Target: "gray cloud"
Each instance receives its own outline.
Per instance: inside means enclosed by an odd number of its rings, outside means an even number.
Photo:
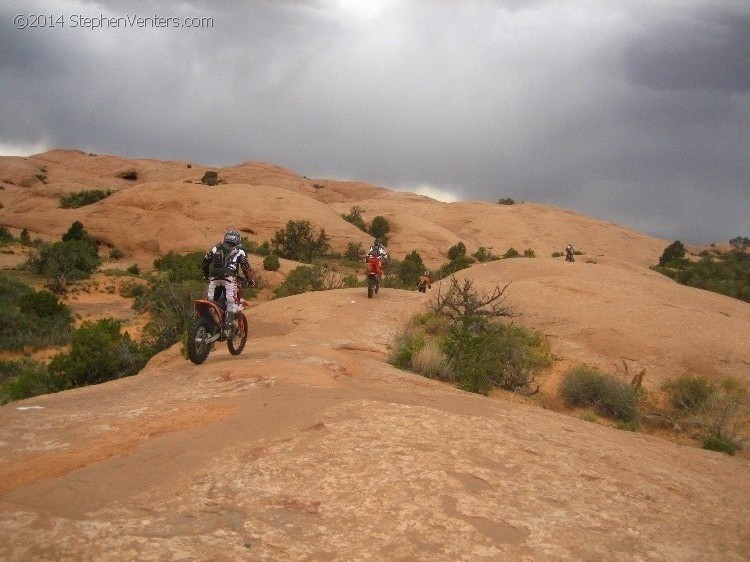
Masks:
[[[122,155],[186,159],[218,166],[251,159],[268,160],[307,175],[359,179],[401,189],[428,185],[460,197],[493,200],[504,196],[566,206],[668,238],[690,241],[719,241],[750,232],[750,169],[750,62],[750,7],[739,1],[693,0],[677,5],[640,0],[585,4],[573,0],[434,2],[424,0],[365,2],[351,0],[226,2],[68,2],[11,3],[0,8],[0,146],[62,146]],[[14,29],[11,23],[15,13],[108,16],[212,17],[213,27],[205,29]]]

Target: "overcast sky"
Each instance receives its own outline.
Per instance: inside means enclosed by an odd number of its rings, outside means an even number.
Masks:
[[[721,242],[737,235],[750,236],[750,3],[746,0],[490,0],[188,1],[9,1],[0,6],[0,154],[28,154],[59,147],[126,156],[186,160],[218,167],[262,159],[310,177],[364,180],[386,187],[424,193],[444,200],[513,198],[562,206],[659,236],[691,242]]]

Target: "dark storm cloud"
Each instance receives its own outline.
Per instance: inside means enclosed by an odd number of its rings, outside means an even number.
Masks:
[[[681,90],[702,89],[713,90],[727,94],[750,92],[750,13],[714,12],[708,9],[698,11],[698,18],[690,21],[663,22],[650,30],[628,49],[628,69],[636,82],[657,90]]]
[[[0,147],[74,147],[101,153],[184,159],[220,166],[255,159],[276,163],[308,176],[359,179],[395,188],[422,189],[445,197],[532,200],[561,205],[665,237],[713,241],[750,233],[748,184],[750,155],[750,56],[750,9],[745,2],[692,0],[679,4],[646,1],[580,2],[572,0],[432,2],[428,0],[363,2],[356,0],[217,2],[70,1],[3,4],[0,10]],[[107,16],[211,17],[212,26],[201,29],[16,29],[10,24],[16,13]]]

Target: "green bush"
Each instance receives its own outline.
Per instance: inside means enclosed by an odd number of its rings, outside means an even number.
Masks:
[[[501,198],[498,200],[498,204],[503,205],[511,205],[515,204],[515,203],[514,199],[510,198]]]
[[[143,283],[132,280],[128,280],[120,285],[119,295],[125,298],[135,298],[144,294],[148,289],[147,285]]]
[[[426,269],[421,257],[418,252],[415,250],[405,256],[402,262],[394,262],[397,276],[400,283],[403,288],[415,288],[420,277]]]
[[[491,251],[487,250],[487,248],[480,246],[477,251],[473,255],[480,263],[484,263],[495,260],[499,259],[497,256],[493,255]]]
[[[413,365],[413,357],[425,344],[425,337],[415,329],[411,328],[406,330],[397,337],[391,350],[389,357],[389,363],[403,370],[410,370]]]
[[[344,254],[344,258],[349,261],[354,262],[360,263],[364,258],[365,253],[362,248],[361,243],[350,242],[347,244],[347,248]]]
[[[344,220],[354,225],[358,228],[364,232],[368,232],[362,215],[365,210],[357,206],[351,208],[349,214],[345,215],[341,215]]]
[[[14,242],[15,240],[12,234],[6,226],[0,224],[0,245],[7,245]]]
[[[301,220],[297,221],[289,220],[284,230],[277,230],[271,242],[274,252],[280,256],[287,259],[310,263],[317,257],[324,255],[330,249],[329,240],[324,228],[316,232],[308,221]]]
[[[144,350],[126,334],[120,334],[120,322],[109,317],[95,322],[85,322],[71,336],[71,349],[70,353],[55,355],[49,365],[49,371],[56,376],[63,377],[68,385],[76,387],[100,383],[136,374],[145,364],[148,358]]]
[[[695,411],[707,405],[716,393],[717,390],[715,385],[706,379],[698,376],[688,374],[666,382],[663,388],[666,392],[672,405],[678,410],[689,411]]]
[[[72,240],[53,243],[43,243],[31,253],[26,264],[31,272],[44,275],[55,292],[64,292],[68,281],[87,279],[96,269],[100,263],[96,244],[89,240],[70,239]]]
[[[62,208],[77,208],[95,203],[111,195],[114,191],[109,189],[105,190],[98,190],[85,190],[68,194],[60,197],[60,203]]]
[[[451,247],[448,251],[447,256],[449,260],[453,261],[460,257],[466,256],[467,250],[465,244],[462,242],[458,242],[457,244]]]
[[[472,258],[466,255],[462,255],[442,266],[438,269],[434,277],[433,281],[451,276],[458,271],[469,267],[475,262]]]
[[[710,434],[703,437],[701,443],[703,449],[726,453],[731,456],[735,454],[739,448],[738,443],[730,438],[712,434]]]
[[[138,265],[137,264],[133,264],[126,269],[127,272],[132,274],[135,275],[139,275],[140,273],[140,269]]]
[[[205,185],[214,186],[218,185],[218,173],[215,171],[206,171],[201,179],[201,183]]]
[[[523,255],[525,257],[530,258],[534,258],[535,256],[535,252],[531,248],[527,248],[529,249],[524,250]]]
[[[374,217],[369,227],[368,231],[374,238],[379,238],[384,245],[388,245],[388,233],[390,232],[391,226],[389,222],[385,217],[379,215]]]
[[[43,363],[27,359],[17,361],[0,361],[0,405],[13,401],[20,400],[36,396],[65,390],[67,386],[66,379],[52,375]]]
[[[512,247],[511,246],[506,252],[503,257],[506,258],[515,258],[520,257],[521,254],[516,250]]]
[[[444,343],[444,350],[460,388],[468,391],[486,394],[493,388],[499,388],[511,391],[524,391],[529,389],[537,372],[551,365],[551,354],[547,344],[541,334],[526,329],[518,325],[505,326],[499,323],[490,323],[481,331],[476,331],[469,324],[455,323]]]
[[[193,252],[185,254],[180,254],[170,251],[165,255],[154,260],[154,267],[159,271],[167,273],[169,280],[173,282],[192,281],[203,281],[203,273],[201,267],[203,256],[203,252]]]
[[[662,267],[681,264],[685,258],[686,250],[685,246],[678,240],[677,240],[665,248],[662,255],[659,259],[658,265]]]
[[[639,418],[638,406],[639,398],[639,393],[637,388],[604,373],[593,367],[580,365],[565,373],[559,392],[563,399],[571,406],[590,406],[598,413],[609,417],[613,419],[628,422],[637,422]]]
[[[277,271],[280,267],[280,262],[279,257],[275,254],[269,254],[264,258],[263,262],[263,266],[264,270],[269,271]]]
[[[178,341],[183,333],[187,332],[188,327],[194,316],[194,302],[196,298],[204,298],[207,285],[203,281],[185,280],[177,282],[166,280],[160,280],[136,297],[133,307],[142,312],[149,311],[152,318],[143,330],[142,343],[144,350],[149,354],[154,354],[166,349]]]
[[[72,321],[72,315],[68,307],[59,301],[55,295],[48,291],[35,292],[33,288],[0,272],[0,349],[17,351],[29,346],[37,349],[67,343],[69,339]]]

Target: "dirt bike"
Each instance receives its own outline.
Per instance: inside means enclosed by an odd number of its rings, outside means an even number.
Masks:
[[[230,336],[225,337],[225,326],[227,318],[226,294],[224,286],[216,287],[213,300],[203,299],[197,299],[194,303],[196,315],[188,330],[187,343],[187,351],[189,359],[195,364],[201,364],[206,360],[216,341],[226,341],[230,355],[240,355],[246,343],[248,335],[248,320],[242,311],[247,303],[242,297],[242,288],[249,283],[245,280],[238,280],[235,302],[239,306],[239,310],[234,314]]]
[[[566,249],[566,261],[570,262],[574,262],[574,253],[572,249]]]
[[[368,272],[368,298],[372,298],[373,294],[377,294],[379,289],[379,279],[378,275],[376,271]]]

